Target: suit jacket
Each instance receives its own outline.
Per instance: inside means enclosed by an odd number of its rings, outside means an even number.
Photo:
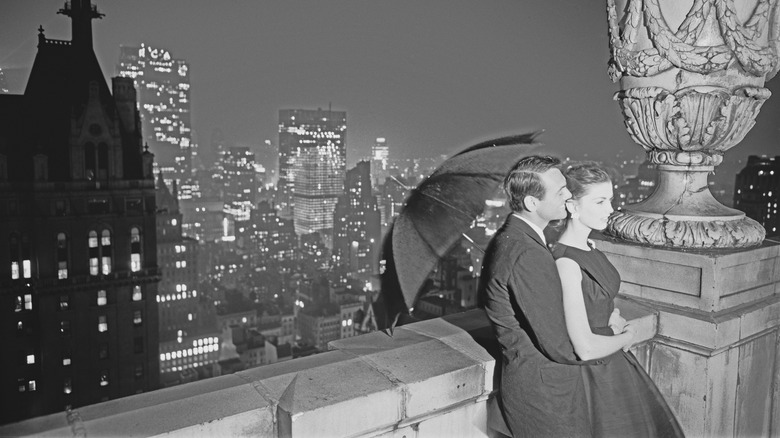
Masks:
[[[492,325],[502,351],[502,370],[500,388],[500,398],[506,422],[514,436],[592,436],[584,387],[579,366],[586,364],[596,365],[605,363],[605,359],[587,362],[578,360],[568,335],[565,323],[560,280],[553,256],[536,232],[520,218],[510,215],[503,226],[497,231],[487,248],[480,278],[479,299]],[[607,328],[596,331],[607,335]]]

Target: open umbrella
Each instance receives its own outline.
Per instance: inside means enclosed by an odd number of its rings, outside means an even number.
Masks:
[[[510,169],[521,158],[540,145],[533,140],[542,132],[534,132],[489,140],[468,148],[446,160],[426,179],[413,190],[387,236],[383,248],[383,258],[386,264],[382,280],[381,300],[386,313],[383,327],[393,327],[401,313],[411,312],[419,297],[421,287],[434,266],[453,246],[485,207],[485,201],[494,194]]]

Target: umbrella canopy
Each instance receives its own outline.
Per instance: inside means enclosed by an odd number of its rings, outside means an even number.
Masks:
[[[530,154],[539,144],[533,141],[540,132],[535,132],[495,139],[472,146],[448,159],[412,191],[386,239],[383,251],[383,258],[387,264],[382,281],[382,300],[388,316],[387,328],[393,326],[399,313],[406,309],[411,312],[419,297],[421,287],[436,264],[449,251],[485,207],[485,201],[494,195],[509,170],[522,157]]]

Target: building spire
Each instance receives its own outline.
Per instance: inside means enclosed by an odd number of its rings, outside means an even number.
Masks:
[[[104,14],[98,12],[97,7],[91,4],[91,0],[71,0],[65,2],[64,7],[58,11],[58,13],[70,17],[72,21],[72,43],[74,47],[92,49],[92,35],[91,20],[103,18]]]

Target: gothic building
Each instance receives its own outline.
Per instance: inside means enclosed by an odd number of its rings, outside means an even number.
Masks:
[[[0,396],[2,424],[155,389],[159,380],[157,300],[158,271],[156,250],[154,181],[152,175],[153,155],[142,148],[141,127],[132,78],[114,78],[109,89],[92,47],[92,20],[103,16],[89,0],[71,0],[58,12],[72,19],[72,41],[48,39],[39,28],[38,50],[24,95],[0,94],[0,311],[0,332],[6,348],[0,358]]]

